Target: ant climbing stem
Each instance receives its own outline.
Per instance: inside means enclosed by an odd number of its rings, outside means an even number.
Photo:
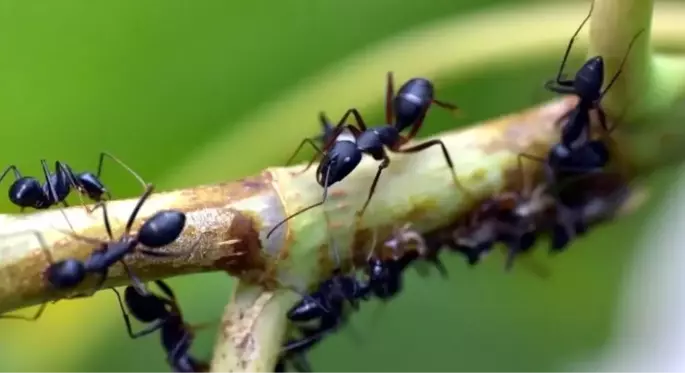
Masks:
[[[169,253],[156,250],[172,243],[177,240],[185,226],[186,217],[184,213],[174,210],[162,210],[155,213],[142,224],[136,235],[130,233],[134,222],[143,205],[151,195],[154,189],[153,185],[148,184],[145,191],[134,208],[125,226],[124,232],[118,239],[114,238],[105,202],[98,203],[102,207],[104,224],[109,240],[105,241],[83,236],[71,231],[64,233],[96,247],[84,261],[70,258],[54,262],[51,256],[47,256],[50,263],[45,272],[45,278],[52,287],[58,289],[73,289],[82,283],[88,274],[94,274],[99,275],[99,279],[92,291],[93,293],[101,288],[108,277],[109,269],[116,263],[121,263],[137,290],[142,294],[148,293],[141,281],[133,274],[125,261],[126,257],[135,252],[139,252],[144,255],[158,257],[165,257],[181,255],[181,253]],[[77,295],[78,298],[90,295]]]
[[[111,288],[115,293],[128,334],[134,340],[159,330],[161,343],[167,354],[167,360],[170,366],[177,372],[195,372],[208,370],[208,364],[195,358],[190,355],[190,349],[194,336],[194,331],[199,327],[186,324],[174,293],[168,285],[161,280],[156,280],[155,283],[165,296],[160,296],[153,293],[140,293],[134,286],[127,286],[124,292],[124,302],[118,290]],[[148,326],[134,333],[126,306],[134,318]]]
[[[562,132],[562,144],[569,146],[576,142],[590,126],[589,110],[596,109],[600,124],[604,131],[610,132],[606,122],[606,116],[600,102],[617,80],[623,69],[629,54],[635,42],[644,31],[644,29],[640,30],[633,38],[629,44],[626,52],[617,70],[606,87],[602,90],[604,83],[604,61],[602,56],[596,56],[588,59],[576,73],[575,78],[571,80],[564,78],[564,71],[571,49],[578,34],[591,16],[594,6],[593,0],[588,14],[570,40],[561,62],[556,78],[545,83],[545,88],[551,91],[562,94],[574,94],[580,99],[576,107],[572,109],[560,118],[559,122],[569,119]]]
[[[415,78],[405,82],[395,95],[392,73],[388,73],[386,91],[386,124],[369,127],[357,109],[351,108],[342,117],[333,129],[322,149],[318,148],[311,139],[304,139],[298,147],[295,154],[307,143],[318,151],[302,172],[308,169],[318,157],[322,157],[316,171],[317,183],[324,188],[324,197],[321,201],[297,211],[280,222],[267,234],[267,238],[286,221],[306,211],[324,204],[327,196],[327,189],[331,186],[347,177],[360,164],[363,154],[369,155],[376,161],[380,162],[364,204],[356,214],[359,222],[374,195],[383,170],[388,167],[391,161],[388,155],[388,151],[395,153],[416,153],[439,144],[447,164],[451,171],[454,184],[469,197],[471,193],[459,182],[450,154],[442,140],[434,139],[409,147],[402,147],[416,135],[423,124],[426,115],[432,104],[448,108],[457,109],[455,105],[435,100],[433,83],[426,79]],[[351,115],[356,121],[357,127],[345,123]],[[321,113],[320,118],[325,128],[329,128],[325,115]],[[410,127],[410,133],[404,137],[401,132]],[[341,136],[342,130],[347,130],[349,135]]]

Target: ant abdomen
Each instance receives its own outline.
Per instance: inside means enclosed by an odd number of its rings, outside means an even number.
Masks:
[[[167,304],[158,297],[152,294],[141,294],[134,286],[127,286],[125,289],[124,296],[125,302],[131,314],[137,319],[142,322],[147,323],[166,317],[170,313],[167,309]]]
[[[34,178],[30,177],[22,177],[11,184],[8,194],[10,201],[16,205],[23,208],[28,207],[42,206],[47,204],[45,200],[45,196],[40,182]]]
[[[591,102],[597,101],[601,95],[601,91],[604,79],[604,67],[603,58],[600,56],[596,56],[586,61],[584,65],[577,72],[574,82],[574,88],[581,100]]]
[[[394,99],[394,108],[396,120],[395,124],[399,131],[400,131],[418,121],[424,113],[427,107],[432,103],[434,94],[434,87],[430,80],[422,78],[413,78],[404,83],[399,89]]]
[[[303,322],[311,320],[321,316],[326,311],[321,308],[322,297],[320,293],[315,293],[308,297],[304,298],[289,310],[287,314],[288,319],[295,322]]]
[[[86,274],[86,270],[83,263],[75,259],[67,259],[55,263],[49,266],[46,271],[46,278],[48,283],[55,288],[60,289],[67,289],[75,287],[81,283],[84,279]]]
[[[152,248],[159,248],[170,244],[176,240],[180,235],[185,225],[186,217],[184,213],[176,210],[164,210],[156,213],[142,225],[138,233],[138,241],[145,246]]]

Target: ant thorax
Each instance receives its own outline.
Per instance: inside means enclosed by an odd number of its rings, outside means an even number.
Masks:
[[[345,128],[341,132],[336,138],[335,142],[340,142],[344,141],[351,142],[356,144],[357,143],[357,139],[349,129]]]

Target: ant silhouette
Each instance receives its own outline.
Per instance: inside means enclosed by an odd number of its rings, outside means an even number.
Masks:
[[[605,139],[617,126],[608,127],[606,115],[600,103],[602,99],[615,83],[620,75],[635,41],[643,34],[644,29],[640,30],[632,39],[618,69],[604,90],[601,89],[604,84],[604,59],[600,56],[592,57],[578,70],[573,80],[564,79],[564,69],[575,39],[591,15],[594,7],[594,1],[592,1],[590,11],[570,40],[564,55],[556,78],[545,83],[547,89],[557,93],[566,94],[573,94],[579,97],[577,105],[558,119],[558,123],[562,123],[560,142],[551,148],[547,160],[542,160],[538,157],[527,157],[549,163],[556,172],[565,171],[565,173],[584,172],[602,168],[609,160],[609,148],[603,140],[590,140],[590,110],[596,110]]]
[[[124,261],[125,257],[137,251],[145,255],[156,257],[165,257],[181,255],[181,253],[170,253],[154,250],[168,245],[177,240],[185,226],[186,214],[175,210],[166,210],[158,211],[141,226],[136,235],[130,234],[133,223],[142,206],[153,191],[153,185],[149,184],[129,217],[124,232],[118,240],[114,239],[105,203],[99,203],[103,209],[104,224],[110,241],[103,241],[67,232],[71,236],[97,246],[95,250],[83,261],[73,258],[55,261],[40,233],[35,231],[29,232],[36,235],[40,242],[42,251],[50,264],[45,271],[44,276],[48,284],[54,289],[63,290],[73,289],[82,283],[88,274],[96,274],[100,276],[99,281],[93,289],[91,294],[100,289],[108,277],[108,270],[117,262],[121,263],[133,283],[142,294],[146,292],[143,284]],[[8,315],[8,317],[34,321],[40,317],[47,304],[45,302],[33,317],[29,317]],[[75,298],[85,297],[90,295],[76,295]],[[140,244],[148,248],[140,248]]]
[[[70,194],[72,186],[76,189],[83,205],[82,194],[96,202],[102,202],[105,195],[109,201],[112,196],[100,179],[103,167],[104,158],[106,157],[117,163],[131,174],[145,187],[147,185],[140,176],[122,161],[107,152],[101,152],[98,164],[98,170],[96,174],[88,171],[75,174],[67,164],[59,161],[55,161],[55,173],[50,172],[47,162],[43,158],[41,162],[45,183],[41,184],[38,179],[30,176],[23,176],[15,165],[8,166],[0,176],[0,183],[11,170],[15,179],[8,191],[10,201],[15,205],[20,207],[20,212],[29,207],[41,210],[49,208],[60,203],[65,207],[69,207],[66,198]],[[95,210],[97,206],[92,209],[85,208],[89,213]]]
[[[403,84],[395,95],[392,71],[388,72],[386,88],[386,124],[372,127],[368,127],[358,110],[354,108],[348,110],[333,129],[322,149],[317,146],[311,138],[304,138],[286,164],[289,164],[305,145],[309,144],[317,153],[300,173],[309,169],[318,157],[323,157],[317,168],[316,174],[317,182],[324,188],[322,200],[297,211],[274,226],[267,235],[267,238],[281,225],[296,216],[324,204],[328,195],[328,188],[347,177],[361,162],[362,154],[367,154],[380,163],[364,204],[357,213],[358,219],[363,215],[374,194],[382,171],[389,166],[390,160],[387,150],[394,153],[416,153],[434,146],[440,146],[447,164],[451,170],[454,184],[466,194],[468,193],[458,180],[451,157],[442,140],[434,139],[409,147],[402,147],[414,138],[423,124],[426,114],[433,104],[449,110],[458,110],[455,105],[434,99],[434,88],[431,81],[423,78],[413,78]],[[325,132],[331,125],[325,114],[320,113],[320,120]],[[359,128],[345,123],[350,115],[354,117]],[[405,136],[400,133],[410,127],[410,132]]]
[[[169,245],[178,239],[185,226],[186,217],[184,213],[176,210],[166,210],[158,211],[141,226],[136,235],[132,235],[130,232],[137,216],[143,205],[153,192],[154,188],[153,184],[148,184],[145,191],[134,208],[127,222],[123,234],[116,240],[114,239],[105,203],[99,203],[103,211],[104,224],[110,241],[104,241],[82,236],[69,231],[69,235],[97,246],[97,247],[84,262],[72,258],[54,262],[49,251],[43,249],[51,263],[46,272],[47,281],[54,287],[58,289],[68,289],[79,285],[89,273],[99,274],[100,278],[95,290],[100,289],[108,276],[109,268],[117,262],[121,262],[128,274],[132,274],[128,266],[123,259],[128,255],[136,251],[148,256],[159,257],[177,256],[179,253],[170,253],[153,250]],[[140,244],[148,248],[140,248]]]
[[[133,286],[127,286],[124,291],[124,299],[123,303],[120,293],[115,288],[111,288],[116,295],[129,336],[134,340],[159,330],[162,345],[167,353],[167,361],[175,372],[208,372],[209,366],[207,362],[200,361],[190,355],[190,348],[194,335],[193,330],[198,328],[185,323],[176,298],[171,288],[164,282],[156,279],[155,283],[166,297],[159,296],[149,292],[140,293],[138,288]],[[129,313],[140,322],[150,325],[141,331],[133,332]],[[127,307],[129,312],[125,312]]]
[[[317,289],[292,307],[287,314],[289,320],[296,323],[303,323],[318,320],[318,324],[315,328],[302,326],[298,328],[303,336],[299,339],[289,340],[282,349],[283,356],[291,356],[304,353],[322,340],[325,335],[336,330],[347,322],[347,317],[344,308],[347,303],[355,310],[359,310],[359,300],[367,300],[371,289],[368,285],[363,283],[350,274],[343,274],[341,267],[341,262],[334,242],[329,243],[333,249],[337,264],[330,278],[322,282]]]

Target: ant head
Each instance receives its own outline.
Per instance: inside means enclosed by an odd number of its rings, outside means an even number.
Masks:
[[[548,162],[551,167],[555,168],[564,164],[571,158],[573,154],[569,148],[565,145],[561,143],[558,143],[550,148],[548,155]]]
[[[145,323],[154,321],[165,317],[169,314],[169,310],[167,308],[168,302],[164,299],[157,296],[151,293],[144,295],[140,294],[138,290],[132,286],[127,286],[124,293],[124,299],[130,313],[138,320]]]
[[[186,217],[184,213],[176,210],[164,210],[156,213],[143,224],[139,230],[137,238],[139,243],[151,248],[159,248],[170,244],[176,240],[180,235],[185,225]]]
[[[86,273],[84,265],[81,261],[74,259],[67,259],[55,263],[49,266],[46,271],[46,277],[49,284],[58,289],[70,289],[80,284],[84,280]]]
[[[96,175],[90,172],[85,172],[75,175],[75,180],[79,187],[83,189],[88,196],[90,198],[94,200],[100,200],[103,194],[107,193],[106,188]]]
[[[595,56],[586,61],[584,65],[578,71],[575,77],[574,86],[576,93],[583,101],[587,101],[594,102],[600,98],[604,79],[604,64],[602,56]]]
[[[23,177],[18,179],[10,186],[8,195],[11,202],[20,207],[32,207],[42,205],[45,201],[45,194],[41,185],[37,179],[30,177]]]
[[[351,141],[337,141],[329,151],[324,156],[317,170],[317,182],[323,187],[328,187],[342,180],[354,170],[361,161],[362,155],[356,144]]]

